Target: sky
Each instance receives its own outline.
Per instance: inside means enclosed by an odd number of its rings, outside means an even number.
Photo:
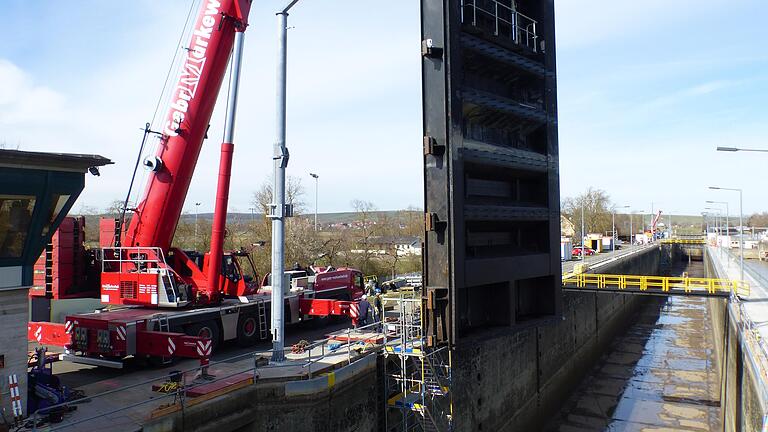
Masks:
[[[606,0],[555,0],[556,12],[561,197],[575,196],[590,187],[605,189],[617,206],[645,212],[653,208],[676,214],[699,214],[709,201],[729,201],[731,214],[738,212],[738,193],[707,190],[707,186],[744,188],[744,213],[768,210],[768,193],[762,183],[768,154],[715,152],[717,146],[768,148],[768,107],[764,101],[768,90],[768,28],[764,24],[768,3],[763,0],[648,0],[641,2]],[[151,120],[191,3],[186,0],[40,2],[33,7],[25,0],[0,1],[0,16],[8,17],[0,33],[0,145],[23,150],[101,154],[116,163],[101,169],[101,177],[91,177],[74,211],[106,208],[110,202],[125,196],[145,123]],[[352,199],[369,200],[382,210],[422,205],[421,87],[418,1],[301,0],[289,17],[288,142],[291,158],[287,173],[302,180],[308,203],[314,202],[314,181],[308,173],[319,173],[319,212],[350,211]],[[246,37],[236,131],[230,211],[249,212],[254,191],[271,176],[275,125],[276,10],[283,2],[255,0]],[[184,206],[187,212],[213,210],[219,147],[223,129],[224,88]]]

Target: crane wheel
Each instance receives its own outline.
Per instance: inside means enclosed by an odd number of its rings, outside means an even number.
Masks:
[[[259,323],[255,315],[246,314],[239,317],[237,327],[237,344],[242,347],[252,346],[258,342],[260,334]]]
[[[214,320],[189,325],[185,328],[185,332],[187,335],[208,338],[212,340],[212,351],[215,351],[221,342],[221,335],[219,326]]]

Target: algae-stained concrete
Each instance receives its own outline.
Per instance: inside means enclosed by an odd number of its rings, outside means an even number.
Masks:
[[[625,329],[639,307],[646,300],[642,297],[608,293],[564,292],[562,320],[544,325],[536,325],[520,330],[497,328],[461,341],[454,356],[452,392],[454,400],[455,424],[457,431],[538,431],[553,416],[617,334]],[[659,248],[650,248],[645,251],[602,267],[600,271],[606,273],[639,274],[656,274],[659,270]]]
[[[710,311],[706,299],[693,297],[653,297],[642,309],[632,326],[627,332],[614,340],[608,353],[603,356],[561,411],[557,419],[547,426],[546,431],[681,430],[721,431],[719,377],[716,367]]]
[[[381,389],[377,371],[378,363],[376,356],[370,356],[337,371],[331,380],[327,375],[310,380],[279,383],[263,383],[249,386],[205,402],[189,406],[183,410],[146,423],[142,430],[146,432],[222,432],[227,431],[250,432],[273,431],[310,432],[338,432],[377,431],[382,420],[383,404],[380,397]]]

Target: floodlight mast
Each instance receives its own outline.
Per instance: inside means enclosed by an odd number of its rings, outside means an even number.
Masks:
[[[271,278],[272,294],[271,327],[273,339],[273,349],[272,362],[281,362],[285,360],[284,350],[285,346],[284,328],[285,326],[283,300],[285,288],[284,249],[284,218],[291,216],[292,211],[285,203],[285,182],[286,170],[289,159],[289,154],[286,144],[286,120],[287,58],[287,48],[288,12],[299,0],[290,0],[285,7],[276,13],[278,20],[277,86],[276,97],[276,139],[273,150],[273,201],[269,217],[272,221],[272,265]]]

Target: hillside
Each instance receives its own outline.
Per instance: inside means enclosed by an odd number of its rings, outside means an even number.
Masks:
[[[356,212],[340,212],[336,213],[318,213],[318,223],[324,225],[334,223],[347,223],[352,222],[359,218]],[[252,219],[261,220],[264,216],[260,214],[242,213],[230,213],[227,220],[238,221],[246,221]],[[373,219],[377,219],[390,217],[394,217],[400,211],[374,211],[369,213],[369,217]],[[213,220],[213,213],[200,213],[198,216],[199,220]],[[182,215],[181,220],[187,222],[194,221],[195,215],[187,213]],[[314,213],[298,215],[297,217],[314,219]]]

